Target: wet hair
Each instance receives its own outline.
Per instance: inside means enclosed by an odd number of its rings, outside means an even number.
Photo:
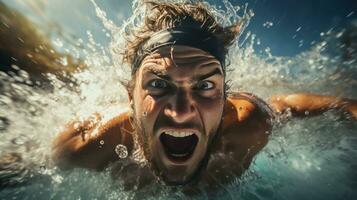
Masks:
[[[155,1],[146,1],[145,3],[149,8],[146,15],[144,17],[142,23],[133,25],[127,28],[124,35],[126,42],[123,53],[123,62],[127,63],[131,66],[136,65],[136,61],[140,51],[154,33],[167,29],[171,29],[180,26],[188,20],[193,20],[196,25],[197,23],[202,31],[217,38],[217,39],[223,46],[224,56],[226,56],[229,47],[233,44],[240,33],[241,22],[240,21],[228,27],[223,27],[215,18],[208,5],[201,2],[195,3],[163,3]],[[150,158],[151,154],[148,139],[145,135],[145,130],[142,129],[141,124],[135,117],[131,116],[131,120],[137,132],[144,132],[143,134],[135,134],[136,139],[143,149],[146,158]],[[209,147],[204,158],[200,163],[197,170],[188,182],[197,181],[203,168],[207,165],[209,159],[210,149]],[[128,83],[124,83],[129,92],[129,95],[132,95],[132,91],[135,85],[136,74],[132,73],[131,79]],[[130,108],[134,110],[133,103]],[[225,86],[225,91],[227,90],[228,86]],[[224,97],[226,97],[226,91],[224,93]],[[222,70],[226,70],[223,66]],[[214,137],[212,141],[216,139]]]
[[[147,4],[149,9],[148,14],[144,18],[143,22],[128,28],[125,35],[126,43],[123,55],[123,61],[132,65],[133,65],[140,49],[145,42],[150,39],[151,35],[159,31],[180,26],[183,22],[189,18],[199,25],[202,31],[215,36],[222,45],[223,43],[224,51],[224,55],[226,55],[229,47],[236,39],[240,32],[241,23],[239,22],[227,27],[223,27],[215,18],[207,5],[201,2],[193,3],[165,3],[153,1],[146,1],[145,4]],[[132,79],[135,79],[135,74],[133,73]]]

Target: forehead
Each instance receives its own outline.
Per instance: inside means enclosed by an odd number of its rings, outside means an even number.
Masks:
[[[170,75],[175,75],[177,76],[185,74],[185,75],[189,74],[193,75],[197,73],[203,73],[212,70],[213,68],[217,68],[222,72],[222,68],[219,61],[214,57],[208,53],[202,50],[193,47],[177,45],[169,46],[162,47],[150,55],[147,56],[142,62],[140,68],[141,74],[144,74],[148,72],[164,73]]]

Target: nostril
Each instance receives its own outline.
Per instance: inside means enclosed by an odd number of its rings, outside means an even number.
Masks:
[[[192,106],[191,106],[188,108],[183,110],[171,109],[166,108],[164,112],[166,116],[170,118],[176,122],[181,123],[189,121],[193,119],[195,115],[194,107]]]
[[[165,107],[164,112],[166,116],[172,118],[174,121],[179,122],[184,122],[192,119],[195,114],[195,110],[194,101],[190,93],[186,91],[180,90],[176,93],[177,94],[172,96],[168,103]]]
[[[169,103],[166,107],[166,109],[172,110],[170,109],[172,109],[172,105],[170,104]]]
[[[195,108],[191,103],[190,110],[192,112],[194,112]]]

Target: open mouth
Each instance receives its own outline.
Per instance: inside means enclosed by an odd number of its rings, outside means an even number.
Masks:
[[[192,155],[198,142],[198,138],[197,135],[192,132],[182,131],[164,131],[160,136],[160,140],[169,159],[174,161],[177,162],[183,162],[189,159]]]

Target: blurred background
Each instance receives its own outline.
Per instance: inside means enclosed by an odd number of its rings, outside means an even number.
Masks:
[[[84,44],[89,43],[88,31],[95,41],[106,48],[112,39],[98,17],[91,1],[85,0],[72,1],[68,0],[0,0],[1,11],[0,18],[1,22],[0,27],[1,70],[11,70],[8,63],[13,63],[10,54],[26,57],[26,55],[22,55],[19,49],[29,48],[40,40],[53,48],[57,53],[68,54],[69,45],[64,43],[74,43],[80,38]],[[232,5],[251,8],[255,15],[251,20],[247,30],[256,35],[259,40],[255,50],[263,52],[267,49],[275,56],[294,56],[308,49],[313,45],[322,40],[326,33],[333,31],[342,31],[348,29],[354,32],[345,38],[356,38],[357,1],[351,0],[331,0],[327,1],[321,0],[292,0],[288,1],[280,0],[228,0]],[[120,26],[132,13],[131,0],[106,0],[95,2],[99,7],[106,12],[107,18],[113,21],[115,25]],[[50,64],[42,60],[43,66],[38,65],[32,68],[63,70],[60,65],[54,63]],[[64,70],[71,71],[72,64],[78,64],[75,60],[76,56],[71,55],[68,67]],[[225,4],[222,0],[209,0],[211,4],[221,7]],[[48,55],[48,51],[41,51],[46,54],[45,59],[54,60],[61,55]],[[353,43],[348,41],[345,45],[356,45],[355,39]],[[24,63],[19,67],[29,68]],[[18,48],[21,43],[22,48]],[[31,59],[36,58],[34,55]]]
[[[243,5],[248,4],[248,8],[252,9],[255,14],[249,26],[249,30],[253,32],[261,39],[262,45],[270,47],[274,55],[292,56],[310,47],[311,43],[319,40],[322,32],[348,27],[353,20],[357,18],[357,2],[353,0],[331,0],[327,1],[321,0],[292,0],[288,1],[278,0],[228,0],[234,5]],[[86,31],[90,30],[97,41],[105,44],[111,40],[103,35],[102,27],[99,19],[96,15],[91,2],[86,0],[79,0],[75,1],[65,0],[1,0],[2,4],[9,8],[17,11],[38,26],[42,32],[59,31],[81,38],[86,38]],[[132,14],[131,4],[131,0],[107,0],[103,1],[97,1],[98,6],[106,12],[109,19],[119,26],[126,19]],[[222,6],[222,0],[210,0],[209,2],[218,6]]]

